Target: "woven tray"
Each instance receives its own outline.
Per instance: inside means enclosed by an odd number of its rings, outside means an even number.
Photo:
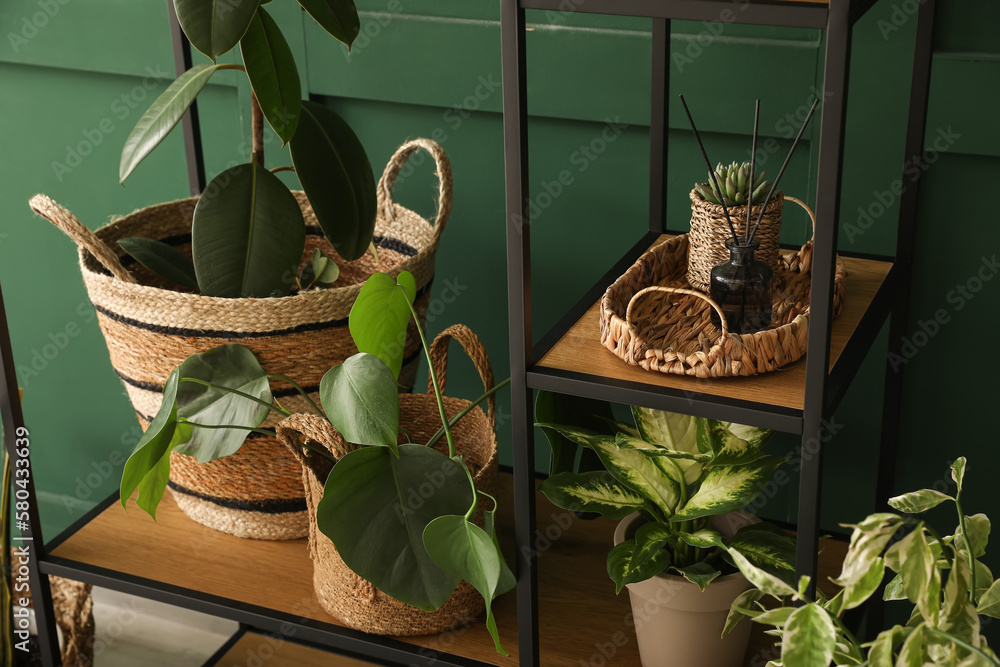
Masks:
[[[604,294],[600,308],[602,344],[626,362],[653,371],[705,378],[747,376],[776,370],[805,356],[807,346],[813,241],[807,242],[799,251],[782,255],[780,269],[774,273],[773,296],[773,323],[768,329],[752,334],[730,334],[718,305],[703,293],[692,289],[685,278],[688,250],[688,234],[669,239],[643,254]],[[847,272],[839,257],[836,263],[832,314],[837,317],[842,309]],[[719,312],[722,330],[712,324],[710,314],[712,308]],[[806,209],[815,224],[813,212],[799,200],[786,196]]]

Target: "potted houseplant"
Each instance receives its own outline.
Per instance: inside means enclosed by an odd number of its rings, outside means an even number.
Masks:
[[[319,393],[322,409],[309,399],[311,414],[292,415],[274,396],[267,373],[249,349],[233,344],[193,355],[170,374],[159,413],[125,465],[120,489],[123,506],[136,490],[138,506],[153,516],[167,484],[173,449],[207,461],[226,457],[241,449],[249,432],[269,432],[261,428],[270,412],[284,417],[278,432],[304,466],[311,513],[317,529],[309,532],[319,602],[351,627],[386,634],[424,634],[445,629],[485,607],[487,626],[502,653],[491,608],[492,599],[514,587],[515,579],[500,553],[493,519],[497,502],[492,496],[497,469],[494,423],[474,407],[510,381],[493,386],[492,373],[481,368],[487,392],[473,403],[442,397],[445,338],[429,347],[419,326],[419,340],[429,364],[431,396],[399,395],[396,387],[403,351],[394,343],[405,333],[409,320],[416,320],[414,277],[405,270],[396,278],[378,272],[367,281],[352,309],[349,326],[360,351],[324,374]],[[372,587],[340,586],[336,596],[328,595],[327,579],[345,566]],[[453,327],[444,334],[459,337],[467,348],[479,342],[465,327]],[[364,616],[371,605],[392,616],[390,624]],[[428,416],[439,420],[440,428],[428,431]],[[453,432],[457,428],[477,442],[465,442]],[[471,591],[481,598],[473,606],[468,599]]]
[[[796,588],[775,578],[738,555],[735,560],[743,574],[757,586],[736,600],[725,629],[728,633],[746,618],[771,627],[781,646],[781,658],[767,663],[771,667],[825,667],[831,664],[883,667],[935,664],[974,667],[1000,665],[1000,660],[980,632],[982,615],[1000,619],[1000,585],[980,559],[984,556],[991,525],[985,514],[965,515],[961,500],[967,463],[963,456],[950,466],[955,488],[954,496],[929,488],[890,498],[889,505],[899,513],[874,513],[853,527],[849,550],[836,583],[843,588],[830,598],[818,591],[815,600],[807,595],[809,581],[805,576]],[[882,598],[889,601],[909,601],[913,606],[907,623],[882,630],[871,642],[862,643],[841,620],[844,613],[865,603],[882,585],[887,570],[896,574],[885,587]],[[953,504],[958,520],[953,534],[943,536],[918,515],[943,503]],[[796,606],[765,607],[760,601],[765,595],[794,602]]]
[[[437,246],[450,210],[451,178],[447,157],[436,143],[421,138],[407,143],[393,157],[377,187],[364,148],[347,123],[323,105],[300,99],[299,77],[289,47],[262,1],[216,5],[190,0],[174,2],[181,25],[193,45],[213,60],[195,66],[175,80],[141,117],[124,145],[119,176],[123,182],[179,121],[211,76],[224,69],[246,72],[251,88],[251,155],[248,162],[225,170],[211,181],[202,196],[143,208],[92,233],[65,209],[41,194],[32,199],[32,208],[68,233],[79,244],[81,269],[116,371],[121,378],[144,428],[158,411],[168,373],[192,354],[229,342],[244,344],[262,358],[278,383],[276,390],[292,409],[306,409],[308,404],[284,378],[294,375],[314,398],[323,371],[357,351],[344,325],[362,282],[374,271],[410,270],[417,278],[418,311],[425,314]],[[181,509],[201,523],[242,537],[281,539],[305,536],[309,524],[298,464],[274,437],[260,437],[226,461],[205,465],[177,453],[170,488]],[[436,225],[392,202],[392,185],[402,163],[419,148],[434,155],[442,188]],[[301,0],[304,10],[334,37],[349,46],[358,34],[360,22],[352,0]],[[265,121],[289,149],[291,159],[266,168],[263,137]],[[410,386],[416,373],[419,346],[413,329],[402,344],[406,352],[401,384]],[[272,172],[293,169],[305,192],[291,192]],[[217,64],[216,59],[238,45],[244,64]]]
[[[575,511],[593,512],[621,521],[615,533],[615,545],[608,554],[607,569],[619,592],[628,587],[633,609],[648,619],[636,633],[644,667],[723,667],[742,664],[749,633],[720,638],[730,604],[751,585],[736,567],[729,552],[739,552],[776,578],[790,581],[794,574],[794,540],[787,534],[739,510],[756,496],[760,487],[784,459],[765,454],[761,448],[773,432],[633,406],[635,425],[619,424],[615,435],[549,423],[536,424],[596,453],[605,470],[584,472],[561,472],[545,480],[539,488],[556,506]]]

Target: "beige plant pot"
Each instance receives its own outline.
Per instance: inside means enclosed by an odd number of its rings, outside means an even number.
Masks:
[[[741,623],[724,640],[721,636],[732,602],[752,585],[739,572],[716,579],[702,592],[698,586],[678,575],[660,574],[644,581],[627,585],[629,592],[642,667],[740,667],[743,663],[749,639],[751,623]],[[635,513],[620,521],[613,536],[615,545],[620,544],[639,527],[640,515]],[[733,525],[745,525],[748,520],[728,521],[726,516],[715,519],[713,526],[727,536],[735,532]]]

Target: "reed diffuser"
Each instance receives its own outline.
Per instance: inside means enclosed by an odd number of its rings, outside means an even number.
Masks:
[[[752,205],[746,205],[746,232],[741,240],[735,229],[725,197],[719,197],[731,235],[724,243],[730,254],[729,260],[713,267],[709,284],[709,296],[722,310],[730,333],[751,334],[769,328],[772,322],[772,307],[771,288],[773,280],[773,270],[768,264],[756,260],[754,254],[760,244],[754,237],[779,182],[818,104],[816,99],[793,143],[788,154],[763,203],[752,230],[750,226]],[[708,169],[712,187],[716,193],[726,192],[719,183],[683,95],[681,101]],[[756,185],[758,177],[755,171],[755,164],[759,119],[760,101],[756,100],[755,107],[751,160],[747,177],[749,183]],[[714,308],[711,313],[712,321],[717,327],[722,325]],[[757,195],[751,184],[751,198]]]

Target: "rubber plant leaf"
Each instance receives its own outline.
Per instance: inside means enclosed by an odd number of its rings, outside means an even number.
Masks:
[[[179,77],[160,95],[139,119],[127,138],[122,151],[119,170],[119,178],[122,184],[143,159],[153,151],[179,122],[213,74],[221,67],[205,63],[194,66]]]
[[[138,237],[119,239],[119,245],[137,261],[158,276],[170,282],[192,290],[198,290],[197,280],[192,259],[176,248],[160,240]]]
[[[241,53],[250,83],[264,116],[278,137],[286,144],[294,136],[298,123],[302,104],[300,79],[291,49],[274,20],[264,9],[259,8],[240,42]]]
[[[320,397],[323,408],[331,424],[350,443],[390,448],[394,455],[398,454],[397,439],[399,431],[399,399],[396,378],[388,367],[377,357],[363,352],[351,356],[343,363],[333,367],[323,377],[320,384]]]
[[[305,246],[305,224],[298,202],[281,180],[259,164],[249,163],[230,168],[213,179],[199,199],[194,212],[192,227],[192,251],[197,278],[203,295],[219,297],[266,297],[287,295],[294,283]]]
[[[357,297],[349,315],[349,330],[359,351],[373,355],[381,359],[398,380],[405,349],[407,326],[411,317],[411,307],[416,295],[416,286],[412,274],[403,270],[396,279],[384,273],[375,273],[368,278]]]
[[[194,428],[191,440],[177,449],[180,453],[196,457],[198,461],[203,463],[233,454],[242,446],[251,429],[260,426],[270,413],[270,409],[265,405],[223,389],[185,380],[194,379],[238,391],[270,404],[272,397],[268,376],[252,352],[241,345],[225,345],[188,357],[178,368],[180,382],[177,394],[178,418],[189,422],[211,426],[225,426],[230,428]]]
[[[360,20],[353,0],[299,0],[299,3],[319,25],[331,35],[349,47],[353,44],[360,32]]]
[[[193,46],[214,61],[234,47],[244,35],[260,4],[260,0],[174,0],[174,7],[181,27]]]
[[[289,143],[291,156],[296,173],[324,233],[337,252],[346,260],[353,261],[363,256],[371,244],[376,218],[376,193],[374,176],[370,162],[362,144],[349,125],[333,111],[316,102],[303,101],[297,128]]]
[[[413,444],[400,445],[398,459],[385,447],[362,447],[344,456],[334,467],[326,482],[324,495],[317,509],[317,527],[333,542],[346,565],[357,574],[391,597],[428,612],[436,610],[447,601],[459,582],[459,578],[440,567],[427,552],[422,537],[428,523],[441,516],[465,513],[473,500],[471,487],[465,483],[446,483],[447,480],[462,480],[464,473],[457,463],[435,449]],[[425,491],[429,483],[436,487],[432,492]],[[439,485],[428,480],[446,480]]]

